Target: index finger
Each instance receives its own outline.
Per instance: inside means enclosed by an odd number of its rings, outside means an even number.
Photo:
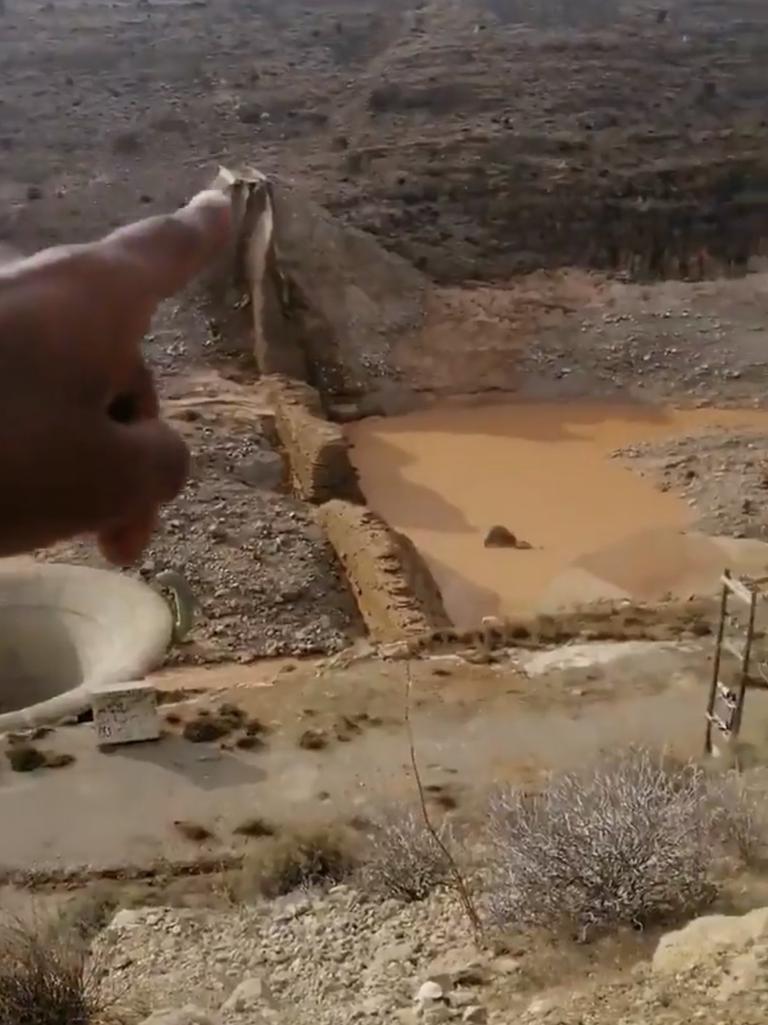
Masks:
[[[205,268],[228,244],[232,227],[230,199],[223,193],[215,190],[206,190],[193,198],[190,203],[173,214],[147,218],[116,230],[96,244],[99,254],[108,261],[130,266],[146,290],[159,299],[173,295]]]

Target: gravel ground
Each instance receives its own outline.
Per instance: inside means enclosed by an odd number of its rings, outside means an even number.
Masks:
[[[702,283],[666,281],[645,286],[572,273],[518,283],[535,301],[534,281],[541,280],[540,293],[550,306],[562,304],[564,315],[535,316],[536,344],[526,346],[521,370],[537,382],[537,387],[565,398],[595,397],[687,406],[726,406],[761,407],[765,402],[766,368],[765,357],[768,274],[756,273],[740,279],[724,279]]]
[[[452,953],[457,968],[468,968],[478,960],[458,907],[449,895],[436,895],[425,904],[402,906],[394,902],[365,903],[353,889],[338,885],[326,896],[299,895],[254,907],[240,907],[222,913],[161,909],[118,912],[114,925],[101,938],[102,945],[117,940],[111,958],[111,977],[116,993],[126,989],[151,1007],[178,1006],[179,997],[210,1011],[220,1008],[243,979],[258,977],[265,981],[277,1005],[291,1012],[287,1020],[313,1020],[320,1025],[369,1019],[398,1021],[397,1009],[413,1007],[414,993],[429,973],[428,966],[443,954]],[[225,1023],[260,1019],[227,1011],[224,1016]],[[261,998],[249,1010],[259,1013],[268,1001]]]
[[[341,885],[325,896],[297,895],[272,903],[220,913],[159,908],[119,912],[97,943],[108,969],[107,986],[118,997],[128,994],[137,1013],[155,1012],[144,1025],[296,1025],[307,1022],[322,1025],[363,1022],[373,1025],[416,1025],[420,1022],[550,1023],[554,1025],[636,1025],[649,1021],[679,1025],[692,1021],[715,1025],[749,1025],[764,1021],[766,996],[761,986],[749,984],[705,953],[690,969],[673,976],[658,975],[645,960],[653,952],[655,940],[615,938],[601,949],[575,948],[530,937],[503,953],[475,947],[458,904],[450,893],[437,893],[421,904],[369,903]],[[721,996],[727,984],[728,1002]]]
[[[620,450],[614,455],[629,462],[633,469],[652,476],[662,490],[675,492],[685,498],[697,514],[696,527],[707,533],[768,540],[768,508],[765,503],[768,490],[768,435],[752,432],[714,431],[703,435],[681,437],[661,444],[636,445]]]
[[[162,524],[138,570],[145,579],[168,567],[182,572],[200,603],[199,621],[188,643],[174,650],[170,661],[207,663],[233,659],[247,662],[257,657],[337,652],[361,631],[357,609],[331,549],[308,506],[287,494],[283,458],[276,450],[265,418],[253,426],[234,421],[225,411],[186,409],[188,420],[181,425],[194,453],[193,475],[181,496],[162,513]],[[77,542],[58,546],[49,556],[58,560],[104,565],[91,543]]]

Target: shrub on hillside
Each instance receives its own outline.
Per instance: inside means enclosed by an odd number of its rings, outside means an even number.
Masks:
[[[102,996],[96,975],[90,968],[85,946],[53,921],[29,921],[9,917],[0,919],[0,1024],[5,1025],[104,1025],[116,1021],[108,1009]]]
[[[395,806],[382,812],[373,823],[369,833],[370,847],[365,860],[358,874],[358,881],[361,889],[373,896],[409,901],[424,900],[436,887],[449,879],[450,867],[446,854],[424,823],[423,815],[419,809]],[[446,822],[435,828],[443,844],[450,846],[453,840]]]
[[[354,836],[348,831],[335,826],[309,825],[303,828],[264,837],[257,846],[249,852],[244,860],[236,890],[237,895],[244,900],[255,894],[272,897],[288,894],[295,890],[327,886],[342,882],[352,874],[357,865],[357,846]]]
[[[747,777],[732,770],[712,785],[713,818],[716,837],[724,846],[727,852],[735,854],[745,866],[758,866],[764,863],[768,854],[768,810],[766,806],[766,778],[764,772],[756,776],[753,772]]]
[[[505,927],[536,926],[567,929],[582,940],[606,928],[625,925],[637,927],[696,913],[715,896],[710,876],[714,858],[711,786],[702,770],[692,765],[671,765],[649,751],[633,750],[600,762],[585,773],[566,773],[555,776],[534,795],[512,788],[499,791],[492,799],[489,819],[491,858],[488,904],[494,921]]]

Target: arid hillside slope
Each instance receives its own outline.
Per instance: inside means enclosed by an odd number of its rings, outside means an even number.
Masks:
[[[541,267],[577,265],[626,270],[637,276],[699,276],[744,267],[768,232],[767,8],[763,0],[668,0],[459,0],[283,0],[186,0],[125,2],[6,0],[0,18],[0,60],[5,74],[0,106],[0,235],[23,246],[89,234],[132,215],[173,204],[201,182],[219,159],[247,161],[306,184],[322,203],[443,279],[496,278]]]

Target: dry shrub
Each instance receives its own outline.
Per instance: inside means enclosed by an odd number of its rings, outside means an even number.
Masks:
[[[73,934],[83,943],[88,942],[107,926],[118,909],[124,906],[129,890],[124,884],[104,880],[93,883],[70,898],[61,908],[58,916],[60,928]]]
[[[541,791],[531,795],[515,789],[502,790],[493,797],[490,810],[491,869],[488,901],[495,922],[506,927],[537,926],[567,930],[583,940],[602,930],[623,925],[639,927],[697,912],[714,898],[711,871],[715,854],[712,843],[713,821],[710,786],[702,770],[692,765],[676,766],[645,750],[633,750],[602,761],[586,772],[557,774]]]
[[[357,866],[357,842],[351,832],[337,826],[316,826],[264,838],[258,847],[249,852],[243,863],[237,888],[242,900],[255,893],[268,897],[280,896],[301,888],[311,888],[341,882],[350,876]]]
[[[119,1021],[102,994],[97,971],[90,965],[86,947],[78,937],[53,920],[37,919],[29,921],[8,916],[0,920],[0,1025],[106,1025]]]
[[[766,778],[759,779],[753,775],[746,777],[732,770],[719,780],[712,782],[713,822],[716,836],[728,853],[735,854],[745,866],[754,867],[764,865],[768,852],[768,810],[766,806]]]
[[[369,833],[370,846],[364,863],[358,873],[358,881],[361,889],[372,896],[396,899],[411,902],[425,899],[437,886],[446,882],[450,874],[450,867],[444,852],[426,826],[420,809],[392,807],[382,812],[371,825]],[[436,828],[441,841],[450,848],[453,839],[448,824],[444,822]]]

